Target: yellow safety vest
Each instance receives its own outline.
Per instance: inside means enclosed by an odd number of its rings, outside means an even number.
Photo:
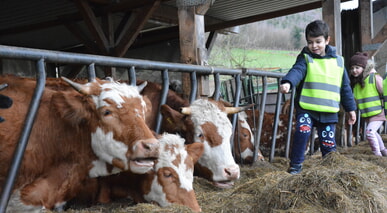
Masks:
[[[340,107],[340,93],[343,75],[344,73],[344,61],[341,56],[337,56],[337,58],[325,58],[323,59],[313,58],[307,54],[304,54],[307,64],[307,71],[300,97],[300,106],[304,109],[322,112],[335,113],[339,111]]]
[[[361,113],[361,117],[370,117],[381,113],[382,112],[382,108],[381,99],[378,92],[376,85],[376,82],[375,73],[371,73],[370,75],[365,78],[364,83],[365,81],[365,86],[362,88],[360,84],[361,83],[357,83],[354,88],[353,91],[354,96],[357,102],[358,107]]]

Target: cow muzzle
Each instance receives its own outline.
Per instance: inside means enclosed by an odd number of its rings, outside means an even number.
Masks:
[[[153,169],[154,163],[154,161],[158,159],[160,146],[158,140],[151,138],[153,139],[149,139],[141,140],[137,141],[135,146],[134,155],[133,154],[130,158],[130,154],[128,152],[127,156],[129,160],[129,168],[133,173],[142,174],[143,174]]]

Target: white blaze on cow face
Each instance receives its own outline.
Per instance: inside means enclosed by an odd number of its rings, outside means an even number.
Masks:
[[[249,147],[254,147],[254,136],[248,123],[247,122],[247,114],[243,111],[239,113],[238,112],[238,117],[241,122],[240,121],[241,127],[242,128],[247,129],[250,135],[250,143],[251,143]],[[251,148],[246,148],[241,154],[242,159],[246,159],[248,157],[253,157],[253,150],[249,149]]]
[[[187,161],[189,156],[185,148],[185,140],[177,135],[169,134],[165,134],[159,139],[160,143],[160,150],[161,152],[156,164],[155,165],[155,172],[156,174],[152,182],[150,192],[143,197],[149,202],[157,202],[159,205],[164,207],[170,204],[165,193],[165,190],[169,190],[172,194],[168,196],[179,196],[179,192],[183,191],[188,192],[193,190],[193,162]],[[168,172],[168,176],[166,178],[164,172],[162,172],[163,169]],[[187,162],[191,162],[191,165],[186,165]],[[164,186],[159,183],[164,184],[170,184]],[[173,180],[164,180],[168,178]]]
[[[208,100],[203,99],[199,99],[190,104],[191,112],[191,119],[195,127],[194,141],[202,141],[204,144],[204,152],[198,163],[202,166],[208,168],[213,174],[212,181],[221,181],[234,180],[239,178],[239,167],[236,163],[232,155],[230,141],[232,133],[232,126],[225,112],[221,111],[215,104]],[[212,131],[201,129],[204,127],[208,127],[209,125],[215,127],[214,133],[221,137],[221,141],[213,141],[211,140],[218,137],[211,137]],[[232,178],[229,174],[226,170],[233,173]]]
[[[111,81],[111,82],[100,85],[101,89],[101,93],[98,95],[92,95],[92,97],[97,109],[106,108],[108,109],[114,107],[118,109],[122,108],[125,102],[124,98],[139,99],[141,104],[140,108],[132,108],[127,110],[133,110],[135,115],[145,120],[145,116],[146,104],[139,92],[137,87],[130,86],[126,84],[121,84],[117,82]],[[107,132],[101,128],[97,127],[95,132],[91,134],[92,138],[92,149],[99,159],[108,163],[113,164],[113,159],[120,159],[122,166],[121,170],[127,170],[129,167],[128,163],[129,161],[126,154],[128,151],[128,146],[124,142],[115,140],[113,132]],[[96,167],[91,170],[89,175],[97,175],[95,174],[104,175],[108,175],[112,173],[108,173],[104,174],[106,169],[103,165],[102,167]],[[147,167],[147,169],[138,173],[144,173],[148,171],[151,167]],[[95,162],[93,166],[100,165],[99,163]]]

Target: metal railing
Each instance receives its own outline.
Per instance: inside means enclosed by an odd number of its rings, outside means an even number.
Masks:
[[[0,45],[0,58],[28,60],[36,61],[38,72],[36,73],[37,85],[34,96],[30,104],[30,109],[27,116],[22,134],[21,134],[18,146],[14,154],[14,158],[7,178],[1,194],[0,213],[5,211],[19,167],[21,163],[35,117],[44,88],[46,75],[44,67],[46,63],[76,64],[80,64],[88,66],[88,75],[90,80],[95,77],[95,67],[100,66],[122,68],[127,69],[129,83],[133,85],[136,84],[136,72],[139,70],[148,70],[160,72],[163,87],[160,102],[160,104],[165,104],[169,83],[169,72],[177,72],[190,73],[191,81],[191,87],[190,102],[195,100],[197,92],[197,75],[214,75],[215,87],[214,99],[219,99],[221,83],[220,82],[220,75],[229,75],[233,76],[236,86],[233,92],[233,105],[238,106],[240,102],[241,88],[241,78],[248,76],[256,76],[262,79],[261,92],[254,94],[256,97],[249,99],[255,101],[260,111],[254,139],[255,139],[254,162],[257,158],[257,155],[260,144],[262,127],[268,90],[268,79],[273,78],[278,84],[285,73],[263,71],[250,69],[235,69],[206,66],[192,65],[145,60],[122,58],[85,54],[72,53],[26,48],[15,47]],[[278,90],[275,111],[275,117],[273,127],[273,136],[277,133],[282,97]],[[289,122],[287,134],[286,149],[286,157],[288,157],[292,126],[292,122]],[[272,137],[272,146],[269,160],[272,161],[274,157],[274,150],[276,142],[276,137]],[[157,123],[155,131],[159,132],[162,117],[159,112],[156,123]],[[292,121],[294,105],[292,100],[289,115],[289,121]],[[237,114],[234,114],[232,121],[234,130],[236,125]],[[293,100],[295,93],[293,89],[290,99]],[[233,138],[230,142],[233,148]]]

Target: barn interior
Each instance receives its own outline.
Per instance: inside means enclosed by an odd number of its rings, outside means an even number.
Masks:
[[[337,47],[339,53],[348,58],[356,51],[368,52],[373,58],[377,65],[376,69],[383,76],[387,70],[387,0],[358,0],[359,8],[348,11],[340,11],[340,4],[351,0],[262,0],[258,1],[244,0],[146,0],[139,1],[133,0],[25,0],[14,1],[10,0],[2,0],[0,4],[0,53],[10,47],[32,48],[38,52],[42,50],[58,51],[68,54],[76,53],[132,59],[140,59],[156,62],[177,63],[187,65],[196,65],[208,68],[207,58],[219,33],[233,32],[237,26],[301,12],[314,9],[321,8],[323,20],[331,26],[331,44]],[[34,62],[10,58],[3,55],[0,59],[0,74],[14,74],[26,76],[35,76],[37,72]],[[65,76],[69,78],[78,78],[87,75],[87,65],[54,63],[46,63],[46,72],[48,77]],[[128,80],[129,74],[116,67],[98,67],[97,76],[103,78],[109,76],[118,79]],[[180,79],[183,83],[183,90],[186,96],[190,96],[191,88],[189,82],[192,76],[188,73],[172,73],[172,78]],[[208,75],[199,75],[199,96],[210,96]],[[159,71],[156,75],[148,75],[142,78],[160,83]]]
[[[194,0],[147,0],[143,1],[123,0],[87,0],[77,1],[67,0],[49,1],[23,0],[19,1],[5,0],[0,2],[0,43],[4,45],[70,52],[112,56],[191,64],[205,65],[208,52],[216,39],[218,33],[232,32],[236,26],[301,12],[322,7],[322,17],[331,26],[332,36],[332,45],[336,46],[344,57],[348,57],[356,51],[369,51],[379,65],[381,70],[385,70],[385,58],[386,22],[386,0],[359,0],[359,7],[353,11],[340,11],[340,4],[349,0],[332,0],[326,1],[316,0],[308,1],[296,0],[274,1],[266,0],[262,1]],[[82,68],[71,67],[72,72],[66,73],[67,77],[76,77]],[[105,76],[115,76],[115,70],[105,70]],[[3,71],[6,67],[3,62]]]

